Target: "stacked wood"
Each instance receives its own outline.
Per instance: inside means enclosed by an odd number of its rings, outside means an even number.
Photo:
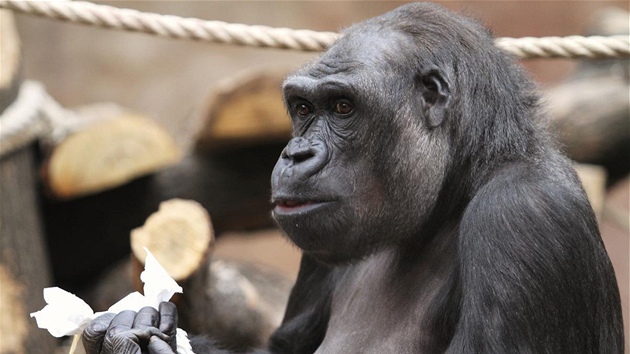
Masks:
[[[214,239],[212,233],[211,221],[206,211],[197,202],[182,200],[171,200],[161,204],[159,210],[148,218],[144,226],[132,231],[131,240],[133,255],[131,270],[133,279],[138,279],[142,269],[141,264],[145,257],[144,247],[148,248],[167,271],[184,288],[184,293],[173,300],[178,304],[180,319],[180,326],[192,334],[208,334],[230,348],[245,349],[262,345],[272,332],[280,323],[291,285],[290,281],[272,271],[252,265],[221,260],[210,260],[210,253]],[[135,282],[136,289],[141,289],[141,283]],[[117,283],[117,279],[113,278],[112,282]]]
[[[49,191],[53,196],[61,198],[71,198],[106,190],[126,183],[141,176],[154,172],[174,163],[180,159],[180,152],[171,135],[153,121],[139,115],[124,112],[117,115],[88,126],[67,137],[55,147],[43,169],[44,181]]]
[[[291,130],[290,120],[283,103],[281,87],[284,78],[290,70],[284,69],[268,69],[261,71],[248,71],[236,77],[227,79],[219,83],[210,95],[206,110],[201,116],[201,125],[196,138],[196,148],[202,150],[213,150],[228,147],[235,147],[288,140]]]
[[[54,349],[54,338],[45,331],[37,328],[35,321],[29,318],[29,313],[37,311],[45,305],[42,295],[42,289],[50,285],[48,257],[44,243],[36,191],[35,145],[28,145],[8,155],[0,157],[0,353],[51,353]],[[15,28],[13,15],[8,11],[0,10],[0,52],[2,56],[0,63],[0,112],[4,112],[7,107],[16,99],[21,81],[19,41]],[[4,117],[0,115],[0,126]]]

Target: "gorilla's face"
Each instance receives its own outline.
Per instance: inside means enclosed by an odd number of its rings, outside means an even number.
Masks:
[[[427,114],[436,104],[434,97],[441,95],[440,85],[427,84],[432,78],[420,77],[416,67],[403,65],[406,58],[399,52],[412,44],[406,37],[398,33],[365,33],[350,31],[318,60],[286,79],[283,88],[287,107],[292,118],[294,136],[282,153],[273,171],[272,186],[273,216],[292,241],[306,252],[326,261],[347,261],[365,256],[384,246],[417,234],[435,202],[445,172],[448,150],[443,132],[428,126]]]

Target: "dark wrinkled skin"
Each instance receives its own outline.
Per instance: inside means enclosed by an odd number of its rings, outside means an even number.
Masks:
[[[106,313],[93,320],[83,334],[83,343],[87,353],[92,354],[173,354],[176,350],[177,311],[175,305],[165,302],[160,304],[159,311],[151,307],[144,307],[137,312],[131,311],[124,311],[118,314]]]
[[[614,273],[600,237],[595,217],[571,163],[552,146],[540,125],[539,101],[532,83],[507,54],[496,48],[490,35],[480,24],[431,4],[408,4],[394,11],[351,27],[318,59],[287,78],[282,88],[293,125],[293,136],[277,162],[271,180],[274,218],[290,239],[304,251],[299,274],[291,294],[283,322],[269,341],[268,353],[410,353],[622,353],[624,343],[619,294]],[[227,353],[208,340],[194,339],[195,353]]]

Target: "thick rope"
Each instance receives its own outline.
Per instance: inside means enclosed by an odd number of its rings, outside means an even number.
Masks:
[[[40,138],[43,143],[53,144],[62,140],[68,134],[89,124],[89,121],[78,116],[73,112],[64,108],[51,97],[47,93],[43,84],[33,81],[25,81],[21,84],[17,99],[0,114],[0,159]]]
[[[21,86],[16,100],[11,103],[4,111],[0,117],[0,158],[1,158],[21,148],[36,139],[45,132],[46,128],[44,121],[40,119],[41,111],[41,107],[46,95],[43,85],[36,83],[24,82]]]
[[[141,12],[131,9],[126,9],[80,1],[69,1],[65,0],[45,1],[0,0],[0,8],[5,8],[24,13],[66,21],[108,28],[148,33],[160,36],[248,46],[280,48],[307,51],[322,51],[338,37],[337,33],[327,32],[318,32],[307,30],[294,30],[286,28],[274,28],[263,26],[251,26],[240,24],[232,24],[219,21],[205,21],[198,19]]]
[[[239,24],[233,24],[217,21],[205,21],[199,19],[140,12],[132,9],[124,9],[82,1],[57,0],[51,1],[0,0],[0,7],[29,14],[71,22],[122,30],[141,32],[167,37],[247,46],[289,49],[305,51],[321,51],[325,49],[338,38],[339,34],[331,32],[321,32]],[[498,46],[521,59],[542,58],[630,58],[630,36],[626,35],[604,37],[600,36],[583,37],[579,36],[562,37],[522,38],[500,38],[496,40]]]

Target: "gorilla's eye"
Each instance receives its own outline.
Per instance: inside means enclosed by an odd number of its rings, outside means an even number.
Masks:
[[[298,104],[296,108],[296,113],[301,117],[305,117],[309,116],[312,112],[312,111],[311,107],[306,104],[305,104],[301,103],[303,104]]]
[[[336,103],[335,107],[334,112],[340,115],[345,116],[350,115],[354,110],[354,106],[350,103],[346,101],[341,101]]]

